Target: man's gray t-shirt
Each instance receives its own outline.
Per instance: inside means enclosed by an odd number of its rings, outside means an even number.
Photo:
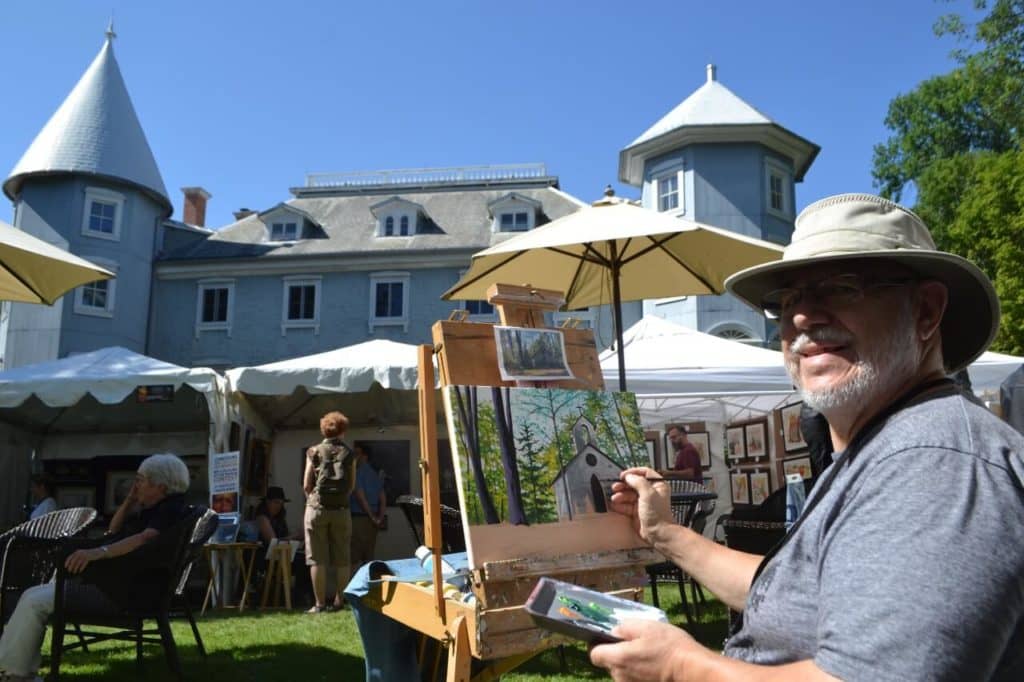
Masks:
[[[725,655],[755,663],[776,664],[811,659],[823,670],[844,680],[1024,680],[1024,462],[1024,438],[1000,420],[958,395],[930,399],[896,413],[838,473],[828,490],[815,489],[808,500],[823,497],[754,583],[744,611],[744,627],[726,643]]]

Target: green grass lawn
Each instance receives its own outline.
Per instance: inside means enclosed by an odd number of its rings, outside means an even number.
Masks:
[[[365,676],[362,645],[350,611],[312,615],[295,612],[248,612],[240,616],[232,613],[208,615],[199,620],[199,626],[208,654],[205,659],[199,655],[187,621],[175,621],[173,627],[187,680],[248,680],[264,682],[301,680],[305,682],[362,680]],[[62,679],[84,682],[94,680],[160,682],[173,679],[159,647],[154,645],[145,647],[143,676],[138,676],[134,656],[134,645],[126,642],[108,642],[90,648],[90,653],[76,651],[65,655],[61,668]],[[550,650],[532,659],[502,679],[519,682],[550,680],[608,679],[604,672],[589,665],[585,646],[565,646],[560,657],[558,650]],[[687,629],[698,640],[717,651],[726,635],[727,617],[724,606],[710,598],[699,623]],[[658,587],[663,606],[674,624],[685,626],[685,619],[675,585],[663,584]],[[43,664],[45,673],[49,656],[44,655]],[[49,653],[48,638],[43,653]]]

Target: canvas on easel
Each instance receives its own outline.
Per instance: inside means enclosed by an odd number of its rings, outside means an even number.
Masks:
[[[446,386],[443,392],[459,488],[471,568],[479,568],[490,561],[627,549],[646,546],[634,532],[627,517],[609,511],[610,487],[624,469],[650,463],[634,394],[567,389]]]

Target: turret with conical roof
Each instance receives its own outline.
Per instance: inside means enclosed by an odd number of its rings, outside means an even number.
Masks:
[[[145,191],[171,215],[171,205],[164,183],[130,98],[113,51],[113,26],[107,29],[107,38],[102,48],[69,95],[36,137],[4,183],[3,190],[10,199],[16,200],[25,181],[34,176],[73,173],[117,180]]]
[[[113,51],[114,32],[111,25],[101,49],[68,96],[37,135],[3,184],[3,190],[14,202],[14,224],[21,229],[115,272],[117,279],[83,286],[66,295],[52,307],[13,305],[9,316],[0,322],[0,342],[3,346],[3,362],[6,369],[117,344],[145,354],[153,262],[159,239],[157,229],[173,210],[162,178],[134,108]]]
[[[795,215],[795,183],[801,181],[821,148],[776,122],[732,92],[719,81],[716,66],[708,64],[706,82],[626,146],[619,154],[619,180],[642,189],[643,206],[728,229],[739,233],[784,244],[789,242]],[[644,304],[645,313],[651,312],[711,334],[752,341],[769,341],[773,332],[760,316],[729,297],[710,297]]]

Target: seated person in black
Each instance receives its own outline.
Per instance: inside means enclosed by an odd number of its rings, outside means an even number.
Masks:
[[[180,524],[187,512],[184,499],[190,480],[188,469],[178,457],[170,454],[157,454],[149,457],[140,464],[132,490],[111,519],[109,531],[110,539],[102,546],[74,551],[64,560],[68,573],[79,574],[95,562],[131,554],[133,561],[116,562],[120,570],[91,570],[82,582],[69,583],[65,593],[65,602],[70,612],[77,608],[122,608],[153,592],[151,587],[168,584],[169,553],[184,530]],[[54,609],[55,583],[31,587],[23,593],[0,639],[0,679],[15,681],[36,681],[46,623]]]
[[[255,513],[255,519],[262,547],[257,559],[257,572],[261,573],[265,571],[267,563],[266,551],[273,539],[297,541],[303,537],[302,533],[289,533],[284,503],[291,501],[286,498],[282,486],[269,486],[266,495],[257,507]],[[292,574],[296,580],[294,595],[295,600],[309,600],[312,596],[312,588],[308,570],[305,564],[305,556],[301,550],[294,555],[292,563]]]

